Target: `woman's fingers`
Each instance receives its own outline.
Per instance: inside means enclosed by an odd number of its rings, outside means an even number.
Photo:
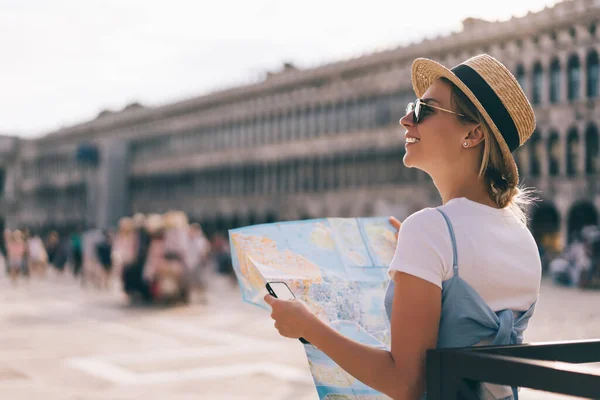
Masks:
[[[401,222],[396,218],[392,216],[390,218],[389,216],[389,221],[396,229],[400,229],[401,225]]]
[[[392,216],[390,218],[389,216],[389,221],[392,225],[393,226],[398,230],[396,233],[396,240],[398,237],[398,232],[401,226],[401,222],[396,218]]]

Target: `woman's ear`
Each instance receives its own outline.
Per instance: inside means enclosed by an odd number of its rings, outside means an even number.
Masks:
[[[474,147],[480,143],[484,141],[485,137],[481,124],[479,124],[474,126],[474,128],[469,131],[467,137],[466,135],[465,140],[468,140],[470,147]]]

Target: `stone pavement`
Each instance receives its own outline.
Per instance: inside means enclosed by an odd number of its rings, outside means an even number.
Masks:
[[[167,399],[273,399],[313,400],[317,398],[300,342],[279,337],[266,311],[241,302],[238,290],[226,280],[214,278],[210,292],[209,303],[170,308],[129,306],[116,287],[108,292],[81,288],[72,278],[51,276],[43,281],[20,282],[15,288],[0,275],[0,399],[62,399],[76,400]],[[526,335],[526,341],[546,341],[600,337],[600,293],[557,288],[545,282],[536,314]],[[526,400],[566,398],[524,390],[521,397]]]

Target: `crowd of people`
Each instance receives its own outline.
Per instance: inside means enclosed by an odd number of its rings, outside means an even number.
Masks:
[[[61,235],[55,230],[43,235],[31,229],[17,230],[5,230],[0,247],[5,259],[6,272],[15,284],[22,278],[27,279],[31,276],[44,277],[50,267],[60,274],[69,271],[84,284],[107,289],[115,279],[121,284],[124,291],[133,300],[151,301],[166,298],[189,302],[190,292],[195,291],[201,294],[201,299],[205,301],[208,275],[214,270],[235,280],[227,237],[219,232],[214,233],[209,240],[199,223],[190,223],[186,214],[178,211],[171,211],[164,214],[137,215],[121,218],[116,230],[77,229]]]
[[[548,267],[548,271],[554,283],[558,285],[564,286],[595,289],[600,289],[600,228],[595,225],[589,225],[582,228],[579,232],[575,232],[573,240],[559,252],[544,254],[542,258],[546,261]]]

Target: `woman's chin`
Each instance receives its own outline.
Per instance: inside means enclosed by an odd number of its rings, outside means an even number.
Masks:
[[[406,167],[411,168],[416,167],[415,162],[414,156],[411,155],[407,153],[406,152],[403,158],[403,162],[405,166]]]

